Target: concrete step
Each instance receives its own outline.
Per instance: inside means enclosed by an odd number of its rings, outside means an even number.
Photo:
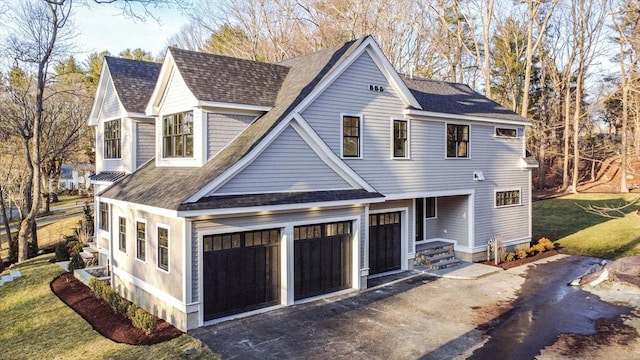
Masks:
[[[455,258],[450,260],[433,263],[430,266],[431,269],[438,269],[436,270],[442,269],[455,267],[459,266],[463,262]]]

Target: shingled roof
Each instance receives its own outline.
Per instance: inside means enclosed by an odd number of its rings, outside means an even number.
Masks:
[[[155,162],[151,161],[141,168],[104,191],[101,195],[109,198],[174,210],[180,209],[182,204],[193,195],[220,175],[250,152],[269,131],[275,126],[309,94],[315,89],[317,85],[347,58],[366,38],[364,38],[310,54],[297,57],[281,63],[276,66],[286,66],[288,70],[272,109],[253,123],[230,144],[202,167],[156,167]],[[212,199],[208,198],[201,201],[211,204]],[[203,54],[202,56],[218,57],[217,55]]]
[[[144,113],[159,75],[161,64],[157,63],[106,56],[105,60],[112,78],[117,94],[125,109],[129,112],[133,112]]]
[[[265,106],[271,106],[275,104],[277,95],[288,72],[288,68],[283,66],[218,55],[180,49],[176,48],[170,48],[170,52],[179,71],[189,89],[198,100]]]
[[[508,120],[529,122],[529,120],[507,109],[496,102],[472,90],[469,86],[462,84],[439,81],[403,76],[403,80],[419,103],[424,111],[471,116]]]

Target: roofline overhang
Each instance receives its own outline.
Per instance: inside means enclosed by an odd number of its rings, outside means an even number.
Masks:
[[[348,200],[330,201],[308,203],[300,203],[265,206],[259,206],[232,208],[216,209],[190,210],[178,210],[177,215],[185,218],[190,217],[213,216],[239,214],[258,213],[305,209],[324,208],[328,207],[361,206],[372,203],[380,203],[386,201],[384,197],[377,198],[355,199]]]
[[[510,120],[506,119],[485,117],[479,116],[475,116],[456,114],[445,113],[421,110],[413,109],[404,109],[403,114],[407,116],[437,118],[447,120],[461,120],[481,122],[490,123],[497,123],[513,125],[524,126],[529,126],[532,124],[531,121],[525,120]]]
[[[250,111],[267,112],[269,111],[274,107],[270,106],[255,105],[236,103],[221,102],[198,100],[197,99],[196,106],[203,107],[209,107],[229,109],[238,110],[246,110]]]

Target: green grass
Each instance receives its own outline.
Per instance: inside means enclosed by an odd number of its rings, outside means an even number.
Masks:
[[[216,359],[215,355],[206,349],[201,342],[185,334],[173,340],[150,346],[135,346],[116,343],[102,336],[92,329],[88,323],[56,297],[50,289],[49,283],[63,271],[59,266],[48,262],[50,255],[45,255],[27,261],[14,267],[22,273],[22,277],[0,287],[0,319],[2,319],[2,331],[0,331],[0,357],[8,359],[51,359],[55,358],[68,359]],[[187,357],[183,351],[194,348],[198,350],[196,354]]]
[[[640,209],[640,204],[635,204],[624,209],[624,216],[617,218],[609,218],[589,213],[580,207],[598,206],[603,207],[618,207],[636,198],[639,194],[575,194],[553,199],[538,201],[533,203],[533,239],[546,237],[558,244],[566,251],[573,254],[613,259],[625,256],[640,255],[640,217],[635,212]]]

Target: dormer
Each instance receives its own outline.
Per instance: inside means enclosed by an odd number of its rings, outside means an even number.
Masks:
[[[88,123],[96,128],[96,176],[102,173],[115,174],[131,174],[155,155],[154,149],[155,137],[155,118],[145,114],[145,108],[149,100],[160,70],[160,64],[156,63],[112,57],[105,57],[96,95]]]
[[[263,63],[217,55],[171,48],[167,52],[156,84],[146,109],[146,115],[155,117],[155,156],[156,166],[201,167],[223,149],[255,120],[272,109],[282,83],[289,69],[283,66]]]

